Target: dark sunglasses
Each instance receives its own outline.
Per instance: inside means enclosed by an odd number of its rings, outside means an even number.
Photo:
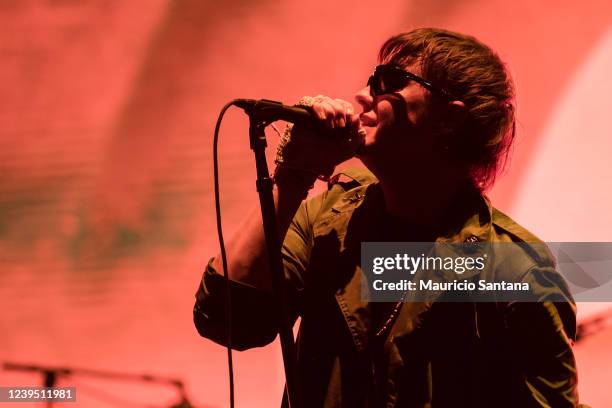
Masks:
[[[368,80],[367,84],[370,88],[372,96],[394,93],[406,87],[411,80],[418,83],[430,91],[435,92],[447,98],[452,100],[456,99],[448,92],[441,88],[439,88],[422,78],[416,75],[406,71],[395,65],[391,64],[377,65],[375,70]]]

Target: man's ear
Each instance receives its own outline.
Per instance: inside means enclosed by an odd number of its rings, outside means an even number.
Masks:
[[[467,109],[463,101],[458,100],[454,100],[448,103],[449,112],[451,116],[453,122],[458,124],[462,123],[467,115]]]
[[[441,115],[443,119],[437,122],[438,124],[438,129],[443,133],[453,133],[460,129],[463,125],[467,117],[467,109],[463,101],[456,100],[452,100],[443,105],[442,108]]]

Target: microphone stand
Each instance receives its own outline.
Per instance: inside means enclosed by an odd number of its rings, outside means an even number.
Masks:
[[[269,264],[272,275],[272,286],[273,292],[279,312],[279,331],[286,382],[286,391],[290,408],[301,408],[301,401],[297,370],[296,349],[293,334],[290,313],[288,307],[286,288],[284,284],[284,270],[281,257],[281,245],[279,241],[275,208],[273,198],[273,182],[270,176],[266,160],[265,151],[267,144],[264,130],[266,126],[273,122],[261,112],[256,109],[245,109],[250,121],[249,129],[250,147],[254,151],[257,176],[256,184],[260,203]]]

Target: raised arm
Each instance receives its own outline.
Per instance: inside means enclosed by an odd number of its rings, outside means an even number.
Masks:
[[[300,205],[318,175],[330,175],[335,165],[353,156],[361,143],[360,136],[356,131],[360,120],[352,112],[352,107],[346,102],[320,97],[311,108],[323,125],[329,128],[346,128],[343,132],[317,134],[302,128],[295,128],[282,137],[277,158],[278,165],[275,175],[274,198],[279,240],[284,243],[282,252],[288,286],[295,292],[300,289],[301,274],[307,262],[309,227],[309,204],[304,203],[299,211]],[[275,307],[271,293],[271,275],[269,270],[260,211],[255,208],[237,233],[226,244],[229,277],[231,281],[232,299],[232,328],[233,346],[238,350],[267,344],[273,340],[277,332]],[[197,292],[194,310],[194,322],[201,335],[221,344],[226,344],[223,270],[221,258],[218,254],[209,263]],[[294,314],[298,314],[297,306],[289,305]]]

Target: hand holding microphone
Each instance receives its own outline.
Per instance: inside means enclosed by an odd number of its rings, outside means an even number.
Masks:
[[[288,125],[278,146],[276,158],[277,169],[276,174],[285,169],[303,173],[306,177],[310,176],[313,182],[317,177],[324,180],[328,179],[333,173],[335,166],[354,156],[363,142],[365,135],[365,131],[360,125],[359,116],[355,114],[352,106],[349,102],[339,99],[334,99],[321,95],[314,97],[304,97],[295,105],[308,110],[312,115],[311,123],[300,122],[293,126]]]

